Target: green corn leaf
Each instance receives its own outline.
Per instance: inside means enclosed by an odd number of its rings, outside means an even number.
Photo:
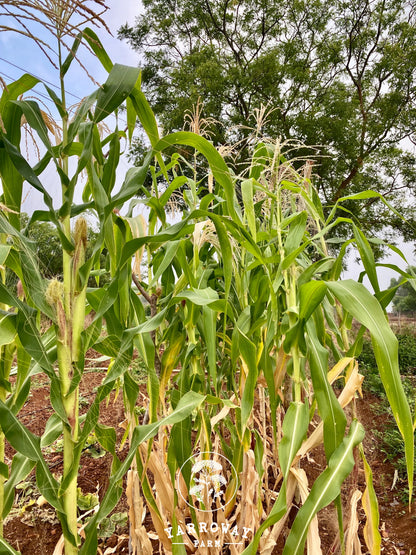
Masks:
[[[61,227],[54,210],[52,198],[43,186],[35,173],[25,159],[20,153],[17,148],[4,137],[0,137],[0,150],[3,143],[3,146],[13,164],[21,176],[37,190],[42,193],[44,200],[50,211],[49,216],[51,221],[55,223],[57,227],[57,231],[61,240],[63,248],[69,252],[73,250],[73,245],[66,237],[62,231]],[[20,210],[20,205],[17,209]]]
[[[16,349],[17,371],[15,389],[13,397],[13,401],[10,407],[16,415],[19,412],[26,400],[30,390],[30,379],[29,375],[32,363],[32,358],[23,347],[18,337],[16,340]]]
[[[56,94],[53,90],[44,83],[43,84],[48,94],[54,103],[61,117],[64,118],[67,116],[67,112],[63,109],[62,101]]]
[[[107,72],[110,73],[113,67],[113,64],[106,51],[95,32],[90,28],[85,28],[82,32],[82,37],[86,40],[96,56]]]
[[[140,122],[149,138],[152,147],[155,147],[158,143],[160,138],[156,119],[144,94],[137,85],[130,93],[130,99]],[[163,163],[162,161],[161,167],[163,167]]]
[[[347,311],[370,331],[375,356],[383,385],[394,416],[405,443],[405,451],[409,488],[409,504],[411,501],[413,486],[414,464],[414,444],[413,425],[411,413],[401,380],[398,359],[398,342],[388,323],[381,307],[377,300],[373,297],[363,285],[352,280],[336,282],[327,282],[328,288],[341,303]]]
[[[193,225],[188,224],[187,218],[182,221],[175,224],[155,235],[151,236],[146,236],[134,239],[125,243],[123,249],[120,264],[125,264],[135,253],[138,250],[144,245],[161,244],[171,240],[177,239],[193,231]]]
[[[137,426],[134,430],[130,446],[129,452],[120,466],[110,478],[108,489],[100,505],[99,510],[91,519],[86,528],[86,540],[80,551],[80,555],[88,555],[95,552],[97,539],[97,527],[100,521],[108,515],[117,503],[122,491],[118,485],[129,468],[139,445],[155,436],[161,426],[175,424],[187,418],[198,407],[204,402],[205,397],[195,392],[191,391],[183,396],[173,412],[159,421],[152,424]]]
[[[296,215],[289,227],[289,232],[286,239],[284,247],[286,256],[290,255],[292,253],[298,249],[306,229],[307,213],[304,211]]]
[[[216,330],[217,312],[208,306],[202,307],[204,340],[206,348],[206,353],[208,361],[208,370],[213,384],[217,393],[218,384],[217,383],[217,358],[216,354],[217,340]]]
[[[354,465],[353,449],[357,444],[361,442],[364,436],[364,429],[355,419],[351,425],[350,431],[342,443],[333,454],[330,460],[327,468],[315,481],[312,487],[309,495],[304,504],[299,511],[292,526],[290,533],[286,541],[283,555],[303,555],[306,538],[309,526],[316,513],[335,499],[340,493],[341,486],[345,479],[351,471]]]
[[[333,267],[334,263],[334,259],[327,257],[307,266],[307,267],[300,275],[297,281],[298,285],[301,286],[305,284],[310,282],[314,277],[327,272]]]
[[[52,414],[46,423],[45,430],[41,438],[40,445],[42,448],[51,445],[63,432],[63,423],[58,414]]]
[[[172,543],[172,555],[187,555],[187,552],[184,544],[183,543],[183,538],[180,534],[179,536],[175,537],[173,542]],[[173,516],[172,520],[172,524],[175,526],[176,517],[175,519]]]
[[[132,378],[129,372],[125,372],[123,378],[123,388],[125,397],[125,401],[127,405],[128,410],[133,413],[138,397],[140,390],[139,384]]]
[[[183,291],[178,295],[172,299],[170,303],[171,305],[176,304],[180,300],[189,300],[194,304],[200,306],[204,306],[209,305],[219,299],[217,292],[210,287],[202,289],[192,288],[193,289]]]
[[[395,296],[397,291],[400,286],[400,283],[396,286],[388,289],[384,291],[381,291],[375,295],[380,304],[384,311],[385,310],[386,310],[388,305],[390,304]]]
[[[98,167],[102,168],[102,167],[106,165],[106,159],[103,153],[103,147],[109,143],[110,143],[110,148],[107,157],[107,162],[110,160],[112,144],[111,145],[112,140],[115,136],[118,137],[118,132],[116,131],[108,136],[102,141],[101,140],[100,133],[97,126],[93,126],[93,133],[92,152]],[[101,179],[103,181],[105,168],[103,168],[103,173]],[[108,176],[107,174],[106,180],[108,180]]]
[[[260,361],[260,368],[263,373],[267,383],[270,400],[270,412],[273,428],[274,439],[276,440],[277,428],[277,424],[276,411],[278,404],[279,398],[276,391],[274,376],[274,372],[276,367],[276,362],[274,358],[270,356],[269,352],[270,352],[269,348],[266,345],[263,349],[262,355]]]
[[[287,510],[286,501],[286,485],[292,463],[295,456],[302,444],[307,432],[309,423],[309,408],[307,404],[297,403],[293,402],[290,405],[283,422],[283,437],[279,446],[279,460],[284,478],[282,484],[278,497],[269,515],[257,531],[250,545],[244,550],[243,555],[256,555],[261,536],[265,529],[279,521]]]
[[[116,432],[113,427],[107,426],[97,423],[95,427],[95,433],[97,440],[103,448],[115,457],[116,455],[115,448],[116,450],[116,440],[117,442]]]
[[[253,155],[252,162],[250,169],[250,178],[258,180],[262,172],[267,164],[269,160],[269,154],[267,148],[263,143],[259,143],[255,148]]]
[[[4,89],[0,98],[0,113],[3,126],[6,132],[8,141],[16,146],[20,145],[21,131],[21,111],[16,105],[10,102],[17,99],[21,95],[35,86],[40,80],[28,74],[25,74],[16,81],[7,85],[7,89]],[[1,147],[1,139],[0,141],[0,173],[4,198],[3,201],[6,206],[17,213],[10,212],[8,216],[11,223],[16,229],[20,229],[20,214],[22,195],[23,180],[21,176],[4,148]]]
[[[0,214],[0,231],[13,238],[14,248],[9,251],[9,255],[5,262],[6,266],[15,272],[21,280],[25,288],[26,295],[28,295],[36,306],[42,310],[48,317],[52,319],[53,315],[51,308],[45,301],[45,290],[46,286],[44,278],[40,274],[34,250],[34,243],[27,239],[24,235],[14,228],[6,218]],[[10,299],[14,299],[13,301],[6,303],[16,307],[17,298],[9,292],[3,291],[3,294],[8,294]]]
[[[36,462],[36,471],[38,487],[42,494],[48,502],[60,512],[64,511],[58,495],[58,483],[50,472],[41,452],[40,442],[40,438],[32,433],[20,422],[9,408],[4,403],[0,401],[0,419],[2,423],[2,429],[9,443],[20,453],[25,457]]]
[[[66,58],[62,64],[60,69],[60,73],[62,77],[66,75],[66,74],[69,69],[72,62],[75,58],[79,47],[82,41],[84,33],[82,30],[76,37],[67,57]]]
[[[309,406],[305,403],[300,403],[292,402],[290,405],[283,422],[283,437],[278,448],[279,456],[279,460],[283,475],[285,480],[287,480],[292,462],[306,435],[309,423]]]
[[[191,464],[189,463],[185,465],[183,464],[192,456],[192,445],[191,441],[192,433],[192,419],[190,416],[172,426],[170,434],[168,450],[174,454],[174,467],[171,463],[170,469],[171,475],[174,480],[176,468],[181,468],[185,483],[189,486],[191,475]]]
[[[325,283],[321,281],[312,281],[303,284],[299,289],[299,318],[303,320],[307,321],[322,301],[325,295],[327,288]]]
[[[378,199],[392,212],[402,221],[406,222],[408,224],[413,228],[413,224],[404,218],[402,214],[395,209],[386,199],[381,193],[374,191],[369,189],[360,193],[351,194],[340,198],[336,203],[333,210],[337,209],[338,205],[347,200],[357,200]]]
[[[113,112],[117,108],[118,108],[133,90],[139,76],[140,70],[133,67],[115,64],[112,68],[108,78],[98,93],[96,106],[94,116],[94,122],[98,123]]]
[[[35,101],[31,100],[20,100],[12,102],[20,108],[22,112],[25,117],[27,122],[31,128],[35,130],[46,148],[48,152],[54,156],[51,143],[48,134],[48,130],[38,105]]]
[[[355,225],[353,225],[354,234],[356,242],[360,255],[362,261],[366,272],[374,291],[376,294],[380,292],[374,254],[368,241],[361,230]]]
[[[39,83],[39,79],[31,75],[26,73],[17,80],[7,85],[7,89],[4,89],[0,98],[0,113],[2,113],[3,122],[6,125],[5,117],[3,111],[7,102],[10,100],[16,100],[20,96],[32,88],[38,83]]]
[[[228,301],[230,291],[233,272],[232,262],[233,258],[233,254],[230,240],[228,236],[227,232],[223,223],[219,217],[211,215],[211,217],[215,226],[217,235],[220,243],[221,253],[221,257],[223,264],[224,273],[225,295],[225,300]]]
[[[0,477],[1,477],[7,480],[9,477],[9,469],[7,464],[3,462],[0,461]]]
[[[256,220],[254,206],[254,195],[253,180],[249,179],[241,182],[241,189],[244,206],[245,211],[244,211],[250,231],[254,241],[256,241]]]
[[[4,265],[7,258],[9,254],[12,247],[9,245],[0,245],[0,265]]]
[[[156,153],[160,152],[175,144],[181,144],[193,147],[203,154],[207,160],[211,168],[215,180],[222,186],[227,203],[227,209],[234,221],[241,223],[241,219],[239,215],[239,209],[235,194],[235,188],[229,170],[222,157],[211,143],[201,136],[188,132],[178,132],[167,136],[162,139],[155,145],[154,149]]]
[[[9,344],[13,342],[16,336],[16,314],[0,314],[0,345],[5,345]]]
[[[137,117],[132,100],[129,96],[126,100],[127,125],[128,129],[128,134],[129,144],[131,144],[132,139]]]
[[[115,132],[112,137],[110,142],[110,146],[106,162],[104,163],[102,180],[102,184],[105,191],[109,196],[116,182],[116,171],[119,163],[120,157],[120,137]]]
[[[324,429],[324,444],[327,460],[329,460],[335,450],[341,442],[345,432],[346,424],[346,417],[327,378],[328,369],[328,351],[321,344],[318,338],[313,321],[311,319],[307,324],[307,334],[308,356],[314,392],[318,405],[319,412],[323,421]]]
[[[20,555],[20,552],[19,552],[15,550],[7,543],[5,539],[0,537],[0,553],[3,555]]]
[[[149,288],[154,286],[156,284],[160,277],[167,268],[170,267],[172,261],[176,254],[179,245],[179,241],[170,241],[166,246],[165,254],[162,263],[159,265],[154,273],[152,281],[149,284]]]
[[[12,507],[15,496],[15,487],[26,478],[31,471],[36,462],[29,459],[20,453],[16,453],[13,458],[10,471],[9,477],[4,486],[4,494],[3,517],[4,519],[6,517]]]
[[[68,128],[68,147],[73,146],[73,142],[75,138],[78,133],[81,123],[85,121],[85,117],[91,109],[95,102],[98,94],[98,89],[85,98],[80,104],[78,108],[75,116],[71,122]],[[69,155],[69,151],[65,153]]]

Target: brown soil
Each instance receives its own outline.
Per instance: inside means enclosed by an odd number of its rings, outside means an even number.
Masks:
[[[387,417],[376,412],[377,398],[367,394],[364,399],[357,402],[357,413],[367,432],[364,442],[366,456],[374,474],[375,487],[379,501],[383,543],[382,553],[389,555],[409,555],[416,552],[416,503],[413,503],[411,513],[402,501],[398,486],[391,491],[394,475],[394,467],[384,460],[380,448],[380,441],[372,430],[383,430]],[[14,506],[21,507],[21,513],[15,508],[12,518],[8,518],[4,531],[6,540],[24,555],[52,555],[61,534],[61,530],[52,510],[47,504],[39,507],[36,503],[30,506],[22,507],[22,495],[20,491]],[[22,422],[35,434],[41,435],[52,412],[49,401],[46,375],[36,375],[30,395],[19,415]],[[83,493],[98,493],[100,500],[107,487],[112,457],[108,454],[100,458],[94,458],[87,452],[82,456],[79,478],[79,485]],[[319,524],[323,554],[336,553],[336,538],[337,524],[335,508],[330,506],[319,513]],[[100,422],[116,428],[119,442],[125,430],[121,425],[124,419],[122,393],[116,398],[113,391],[108,402],[102,403]],[[126,525],[108,538],[99,540],[100,553],[128,554],[128,530]],[[84,412],[94,395],[94,388],[100,384],[105,374],[103,370],[84,374],[81,386],[81,398]],[[312,454],[313,459],[304,465],[310,485],[325,466],[325,458],[322,449],[317,449]],[[365,486],[362,465],[357,454],[357,468],[344,488],[343,497],[344,507],[348,502],[350,493],[357,483],[362,492]],[[44,455],[52,471],[59,474],[62,469],[62,452],[52,452]],[[128,510],[124,494],[113,512],[124,512]],[[15,451],[7,445],[6,459],[9,463]],[[361,536],[365,515],[359,503]],[[283,544],[278,544],[273,553],[277,555],[282,554]],[[28,480],[34,482],[33,472]],[[123,450],[118,455],[123,458]]]
[[[379,501],[380,519],[384,549],[383,553],[393,554],[408,555],[416,553],[416,503],[414,499],[410,508],[401,500],[405,497],[403,494],[404,482],[396,484],[393,488],[395,470],[391,463],[384,460],[384,456],[380,449],[381,439],[374,434],[374,429],[382,433],[390,416],[378,413],[379,399],[367,393],[357,404],[358,419],[362,422],[366,430],[366,435],[364,439],[364,447],[366,458],[372,469],[375,489]],[[364,485],[363,472],[360,472],[361,480]]]

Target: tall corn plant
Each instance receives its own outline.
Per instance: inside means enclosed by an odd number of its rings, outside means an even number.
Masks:
[[[10,475],[2,468],[7,498],[4,505],[10,507],[14,487],[35,465],[38,487],[45,498],[56,510],[62,525],[66,554],[80,552],[80,539],[78,532],[76,492],[80,458],[87,437],[94,429],[100,442],[113,456],[113,474],[105,500],[87,530],[87,537],[81,551],[88,553],[97,553],[97,525],[116,504],[121,492],[119,483],[129,466],[139,443],[156,432],[160,424],[133,432],[131,453],[122,464],[115,454],[115,430],[98,426],[99,406],[128,367],[135,335],[130,326],[139,321],[134,315],[136,310],[142,320],[143,310],[131,298],[131,253],[117,266],[124,253],[115,248],[118,235],[125,233],[124,222],[114,214],[140,189],[146,175],[148,163],[127,173],[119,191],[114,191],[121,141],[126,134],[118,129],[102,140],[98,126],[102,120],[115,112],[128,97],[128,135],[132,133],[137,116],[148,126],[149,111],[138,84],[138,69],[113,64],[94,33],[88,28],[77,34],[67,57],[63,56],[63,40],[73,8],[58,2],[51,13],[45,9],[42,15],[50,18],[58,43],[58,64],[60,73],[61,97],[45,87],[62,119],[62,142],[55,146],[51,143],[47,127],[36,102],[17,99],[19,95],[38,82],[29,76],[7,86],[2,98],[2,121],[0,143],[0,170],[6,214],[0,215],[0,229],[8,247],[2,254],[5,264],[20,277],[25,297],[21,298],[0,283],[0,302],[13,308],[3,329],[9,328],[10,340],[16,337],[25,355],[25,375],[21,376],[26,396],[30,385],[29,364],[31,373],[44,370],[51,381],[50,397],[55,413],[49,421],[42,437],[35,436],[19,421],[17,414],[22,403],[22,395],[2,396],[0,406],[2,431],[17,452]],[[43,194],[45,208],[34,213],[28,225],[37,220],[47,220],[55,224],[63,249],[63,279],[45,283],[41,278],[32,246],[19,226],[21,191],[23,180]],[[65,103],[65,76],[83,39],[87,42],[109,73],[106,83],[83,100],[71,121]],[[103,316],[115,340],[111,347],[118,355],[81,425],[78,408],[79,384],[83,374],[86,351],[97,343],[99,349]],[[33,169],[20,151],[20,124],[22,116],[43,145],[44,155]],[[64,455],[63,474],[59,481],[52,476],[41,450],[62,433],[64,438]],[[95,272],[104,243],[110,251],[111,282],[103,288],[87,289],[88,280]],[[41,181],[42,174],[49,165],[54,165],[62,191],[62,203],[57,209]],[[100,230],[90,258],[86,260],[86,222],[84,215],[87,210],[95,212],[100,225]],[[166,421],[180,421],[201,402],[201,396],[186,396]],[[42,334],[38,326],[40,313],[52,321],[52,327]],[[83,205],[74,205],[75,191],[82,189]],[[84,329],[85,313],[95,310],[93,321]],[[5,370],[3,384],[8,388],[8,376]],[[7,552],[15,552],[3,542]],[[9,345],[3,332],[3,345]],[[9,357],[1,363],[9,366]],[[129,317],[131,301],[134,309]]]
[[[164,348],[159,376],[149,367],[150,416],[154,422],[164,414],[166,398],[178,400],[189,389],[207,396],[203,408],[136,455],[143,492],[160,540],[166,550],[184,554],[183,541],[191,551],[194,538],[185,533],[173,541],[166,529],[205,517],[181,503],[175,486],[180,466],[196,451],[218,450],[228,456],[241,477],[241,489],[221,517],[243,526],[254,521],[256,531],[245,553],[268,552],[282,529],[297,488],[303,501],[286,543],[285,553],[302,553],[309,529],[309,552],[318,553],[316,513],[334,500],[339,515],[341,547],[357,540],[351,525],[345,538],[340,488],[354,466],[353,450],[362,441],[364,430],[355,419],[348,424],[344,408],[352,402],[362,383],[355,361],[364,328],[370,330],[383,384],[405,443],[410,492],[413,484],[413,426],[410,410],[400,382],[396,340],[387,323],[384,310],[393,292],[380,292],[370,243],[351,219],[336,217],[337,207],[326,217],[309,176],[310,166],[300,175],[286,159],[279,145],[268,142],[256,144],[248,173],[242,178],[232,175],[220,155],[205,139],[183,132],[163,138],[154,148],[157,153],[176,144],[192,146],[206,157],[211,175],[201,181],[174,174],[162,203],[152,197],[151,204],[157,203],[163,225],[166,194],[185,184],[185,201],[189,207],[182,221],[147,239],[155,243],[151,261],[153,272],[149,286],[159,285],[162,294],[159,305],[164,317],[157,333]],[[375,294],[371,294],[361,283],[340,280],[343,257],[349,244],[356,244]],[[363,503],[368,521],[365,534],[368,548],[376,554],[381,548],[371,474],[366,470],[368,486]],[[300,460],[322,442],[328,465],[309,491],[306,478],[299,467]],[[349,225],[353,236],[341,247],[339,256],[331,256],[326,239],[341,225]],[[137,552],[150,552],[151,547],[139,525],[140,515],[135,516]],[[281,488],[271,494],[267,471],[278,464],[279,472],[275,479]],[[308,438],[310,421],[316,409],[322,422]],[[356,339],[350,335],[352,317],[363,325]],[[249,491],[257,491],[251,511],[243,510]],[[336,379],[345,385],[338,399],[331,386]],[[189,494],[190,484],[188,470],[180,478]],[[152,491],[146,469],[158,477]],[[132,240],[129,252],[143,244],[146,239]],[[203,183],[215,181],[215,191],[209,194]],[[235,191],[237,183],[241,191],[241,203],[237,202]],[[265,415],[270,413],[269,430],[264,425]],[[175,172],[182,161],[175,155]],[[173,479],[167,494],[166,477]],[[164,446],[168,437],[167,458]],[[144,509],[137,501],[139,513]]]

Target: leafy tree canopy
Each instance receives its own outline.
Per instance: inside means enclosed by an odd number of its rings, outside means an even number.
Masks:
[[[212,139],[216,145],[244,139],[256,122],[250,117],[265,105],[274,110],[263,119],[261,133],[286,140],[296,138],[306,145],[316,145],[315,181],[326,204],[331,205],[340,197],[372,188],[383,194],[412,225],[406,226],[400,218],[375,199],[363,201],[359,214],[354,203],[354,213],[369,230],[399,230],[406,238],[414,237],[413,223],[416,219],[411,200],[416,192],[416,158],[402,146],[404,139],[413,140],[416,117],[416,14],[412,0],[287,0],[283,2],[255,0],[143,0],[144,12],[137,19],[135,25],[121,27],[119,34],[140,54],[143,88],[165,131],[180,130],[184,124],[184,113],[203,99],[205,117],[214,118],[219,124],[211,125]],[[296,149],[294,155],[310,156],[310,150]]]
[[[396,279],[392,278],[390,283],[390,287],[394,287],[399,285],[395,296],[393,300],[393,305],[396,312],[407,313],[412,312],[416,312],[416,291],[413,285],[408,281],[405,282],[400,285],[401,281],[400,279]],[[407,269],[408,272],[415,274],[416,270],[416,266],[412,266]],[[416,280],[412,280],[413,284],[416,285]]]
[[[48,222],[34,221],[30,225],[26,230],[27,236],[33,243],[41,274],[45,279],[62,278],[63,272],[63,256],[62,245],[55,226]],[[91,256],[91,245],[99,233],[90,226],[87,231],[87,250],[86,255]],[[18,278],[14,273],[8,270],[7,275],[7,284],[14,287]],[[22,213],[20,217],[22,227],[26,228],[29,222],[29,218],[26,213]],[[105,267],[105,251],[101,255],[100,266],[103,270]],[[90,286],[96,286],[95,278],[90,278]],[[102,283],[105,283],[102,276],[101,278]]]

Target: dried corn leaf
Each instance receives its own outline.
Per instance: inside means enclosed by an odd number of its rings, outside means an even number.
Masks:
[[[340,376],[345,369],[354,359],[350,357],[344,357],[335,364],[333,368],[329,371],[327,375],[329,383],[333,384],[336,379]]]
[[[348,405],[354,397],[356,392],[361,390],[361,386],[364,379],[363,375],[359,374],[358,369],[358,365],[356,363],[344,388],[338,398],[338,400],[342,408]],[[321,444],[323,440],[323,424],[321,422],[309,437],[303,444],[297,453],[297,457],[301,458],[314,448]]]
[[[315,515],[310,524],[307,537],[307,551],[308,555],[322,555],[322,554],[317,515]],[[292,468],[291,471],[296,479],[301,498],[303,505],[309,494],[308,480],[305,471],[299,468]]]
[[[274,525],[270,531],[265,530],[260,541],[258,553],[262,555],[271,555],[275,547],[277,541],[284,528],[289,515],[293,500],[297,487],[297,480],[291,471],[287,481],[286,500],[288,509],[283,518]]]
[[[379,511],[376,493],[375,492],[373,482],[373,474],[364,454],[363,448],[361,446],[360,453],[363,461],[366,485],[366,487],[362,499],[362,505],[367,518],[363,531],[366,544],[368,549],[372,555],[379,555],[381,551],[381,536],[379,530]]]
[[[145,509],[140,491],[140,481],[137,472],[134,470],[129,470],[127,476],[127,484],[126,493],[129,509],[130,534],[130,538],[132,549],[132,554],[137,555],[141,554],[146,555],[152,555],[153,551],[152,545],[143,524],[143,520],[145,515]]]
[[[241,488],[242,486],[241,494],[242,504],[241,515],[239,521],[239,529],[246,528],[256,529],[260,526],[259,515],[257,508],[257,500],[259,480],[259,476],[256,470],[255,463],[255,458],[254,451],[251,449],[244,454],[243,465],[243,470],[240,476]]]
[[[357,505],[362,495],[360,491],[356,490],[353,494],[350,501],[350,506],[349,525],[345,537],[345,541],[346,555],[362,555],[361,546],[360,541],[358,535],[358,528],[359,524],[357,510]]]

